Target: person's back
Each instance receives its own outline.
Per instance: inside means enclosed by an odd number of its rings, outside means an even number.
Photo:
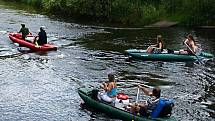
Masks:
[[[111,82],[108,84],[112,85],[111,88],[112,86],[111,90],[107,91],[107,95],[110,97],[112,97],[116,96],[117,92],[116,82],[115,84],[115,82]]]
[[[24,39],[25,41],[26,36],[30,33],[28,28],[25,27],[25,24],[21,24],[22,27],[18,33],[22,33],[22,39]]]
[[[47,35],[45,31],[46,30],[40,29],[40,32],[38,34],[39,38],[37,42],[39,46],[40,45],[47,44]]]
[[[117,86],[116,82],[114,78],[114,75],[112,74],[108,74],[108,79],[110,80],[106,83],[103,83],[102,87],[104,90],[104,92],[99,93],[98,98],[101,99],[106,102],[110,102],[109,103],[113,101],[113,98],[115,98],[117,94]]]

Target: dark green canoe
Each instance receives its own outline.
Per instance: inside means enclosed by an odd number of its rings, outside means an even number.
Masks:
[[[197,57],[194,55],[186,55],[175,53],[173,53],[174,51],[172,53],[168,53],[168,51],[163,52],[158,54],[152,54],[146,53],[146,50],[128,49],[130,50],[125,50],[126,53],[132,57],[138,59],[152,61],[193,61],[197,60]],[[203,52],[199,55],[198,54],[198,59],[212,59],[213,57],[213,55],[209,53]]]
[[[108,114],[109,115],[110,115],[123,120],[124,121],[133,121],[131,120],[138,121],[151,121],[155,120],[160,121],[175,121],[177,120],[173,117],[169,117],[161,118],[152,119],[140,116],[134,115],[130,113],[129,112],[122,109],[117,108],[113,106],[110,104],[104,103],[99,101],[92,98],[91,99],[92,89],[88,88],[80,88],[79,90],[78,88],[78,93],[85,103],[89,106],[93,108]]]

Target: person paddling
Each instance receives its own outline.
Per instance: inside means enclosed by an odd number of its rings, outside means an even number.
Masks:
[[[146,52],[149,53],[161,53],[163,50],[163,40],[161,35],[157,35],[157,43],[155,45],[151,45],[147,48]]]
[[[39,32],[37,37],[36,35],[34,42],[36,45],[40,45],[47,44],[47,35],[45,29],[45,27],[43,26],[40,27],[40,32]]]
[[[198,50],[198,46],[197,46],[193,37],[190,33],[185,40],[184,43],[186,46],[190,46],[186,48],[188,49],[181,49],[179,52],[179,54],[183,54],[194,55],[196,54]]]
[[[130,104],[125,108],[128,110],[132,113],[135,114],[135,113],[139,113],[140,115],[148,117],[156,107],[157,103],[158,104],[160,96],[161,91],[159,87],[156,87],[151,90],[148,88],[138,85],[138,88],[142,90],[146,95],[150,96],[150,98],[148,100],[143,103],[139,103],[135,102],[134,104]]]
[[[26,28],[24,23],[22,23],[21,26],[22,26],[18,33],[21,33],[22,35],[22,39],[25,40],[27,36],[30,32],[28,28]]]

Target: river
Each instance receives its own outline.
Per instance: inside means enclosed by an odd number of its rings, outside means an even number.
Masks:
[[[149,45],[155,42],[157,34],[163,35],[166,48],[177,49],[184,48],[182,41],[188,33],[192,33],[196,38],[204,51],[215,54],[215,29],[202,29],[177,27],[169,28],[123,28],[96,26],[96,24],[83,23],[73,20],[62,19],[59,17],[49,16],[42,14],[28,6],[22,6],[0,1],[0,78],[0,120],[7,121],[19,120],[62,121],[86,121],[94,120],[98,121],[103,120],[118,120],[104,114],[87,108],[83,108],[79,105],[83,102],[76,91],[80,87],[95,87],[107,79],[107,74],[111,72],[115,74],[117,79],[124,84],[143,83],[152,86],[160,86],[162,90],[162,97],[173,98],[176,106],[173,111],[173,116],[180,120],[214,120],[215,116],[215,65],[213,60],[203,65],[195,64],[191,62],[163,62],[137,61],[127,62],[124,50],[131,48],[145,48]],[[46,26],[46,30],[48,34],[48,41],[59,47],[58,50],[44,53],[23,53],[19,51],[17,46],[10,41],[8,37],[8,32],[15,32],[19,30],[21,23],[25,23],[32,33],[36,34],[40,26]],[[137,88],[118,89],[128,94],[135,100]],[[141,98],[144,98],[143,93],[141,93]]]

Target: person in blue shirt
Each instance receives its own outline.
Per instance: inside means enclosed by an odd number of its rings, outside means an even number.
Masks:
[[[108,74],[108,82],[102,84],[101,88],[105,91],[103,92],[99,92],[98,94],[98,98],[101,100],[108,102],[112,102],[115,98],[117,94],[117,84],[113,74]]]
[[[38,36],[35,37],[35,41],[33,42],[37,45],[40,45],[47,44],[47,35],[45,29],[45,27],[43,26],[40,27],[40,33],[39,31]]]

